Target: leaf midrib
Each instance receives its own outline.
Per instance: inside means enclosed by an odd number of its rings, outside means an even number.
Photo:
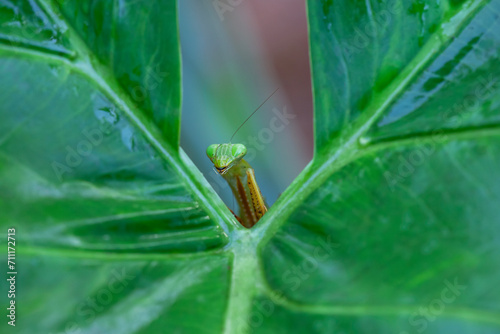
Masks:
[[[320,186],[334,173],[349,163],[374,152],[387,146],[390,141],[385,142],[384,145],[374,144],[372,149],[368,142],[363,145],[359,142],[371,127],[384,113],[387,109],[405,90],[429,63],[442,51],[469,20],[490,1],[484,1],[470,0],[453,16],[447,21],[448,25],[443,29],[437,30],[420,51],[390,85],[373,98],[363,114],[354,122],[352,127],[342,133],[326,147],[316,152],[313,160],[285,191],[276,202],[254,228],[259,239],[259,247],[263,247],[287,220],[290,215],[299,207],[306,198]],[[406,143],[410,138],[419,137],[419,134],[413,134],[406,137]],[[476,128],[467,128],[463,132],[471,131],[475,132]],[[309,41],[314,40],[310,36]],[[298,196],[301,200],[297,201]]]
[[[263,246],[279,229],[298,206],[331,175],[350,162],[384,147],[411,142],[413,137],[419,137],[419,134],[413,134],[402,141],[395,138],[389,141],[372,145],[360,146],[359,141],[377,119],[382,116],[386,109],[412,81],[421,70],[451,39],[464,23],[489,1],[471,1],[464,5],[467,10],[466,15],[461,11],[447,21],[451,22],[460,15],[462,19],[447,27],[447,32],[437,31],[435,35],[441,32],[446,38],[433,36],[401,74],[377,97],[370,104],[348,133],[343,134],[318,153],[313,160],[298,176],[253,229],[259,247]],[[73,60],[54,54],[13,46],[6,48],[16,51],[28,53],[34,56],[45,58],[47,61],[61,63],[91,80],[115,103],[123,110],[126,115],[148,140],[175,169],[179,177],[183,180],[211,217],[228,234],[239,231],[244,233],[244,229],[233,218],[218,196],[207,197],[207,192],[200,191],[209,184],[184,152],[180,148],[180,159],[174,149],[164,141],[156,126],[146,126],[149,122],[142,117],[143,113],[138,110],[124,91],[115,82],[109,83],[102,77],[112,77],[102,65],[95,69],[90,60],[92,53],[71,26],[60,20],[53,5],[45,0],[37,0],[55,23],[68,29],[68,38],[72,46],[76,47],[77,57]],[[475,128],[467,128],[461,135],[470,131],[472,135],[478,133]],[[200,185],[192,180],[199,180],[206,184]],[[331,156],[321,162],[321,156]],[[494,129],[488,129],[489,133],[498,131]]]
[[[174,168],[178,175],[188,186],[193,195],[210,215],[212,220],[217,222],[230,237],[232,242],[224,249],[200,253],[172,254],[145,253],[141,254],[128,253],[106,254],[95,252],[73,250],[71,254],[78,256],[102,258],[108,256],[119,259],[148,258],[169,259],[173,257],[184,258],[210,254],[219,254],[230,250],[234,255],[236,261],[255,256],[258,252],[249,254],[240,246],[245,245],[253,249],[263,247],[285,222],[297,207],[332,174],[350,162],[377,149],[381,149],[390,142],[383,145],[376,145],[359,150],[358,140],[382,114],[388,104],[397,96],[392,94],[391,99],[386,99],[378,106],[378,99],[368,107],[366,114],[355,123],[354,130],[342,136],[339,141],[333,142],[323,151],[329,154],[334,153],[329,159],[321,161],[316,157],[281,196],[276,203],[252,231],[253,236],[237,224],[218,197],[213,196],[207,197],[208,192],[201,190],[209,184],[194,166],[185,153],[180,149],[180,157],[171,146],[166,144],[156,127],[147,127],[148,122],[142,117],[142,113],[136,108],[126,93],[116,84],[107,82],[103,78],[106,71],[102,68],[94,68],[90,60],[90,51],[72,28],[68,26],[71,45],[78,45],[77,54],[87,56],[73,61],[57,55],[44,53],[39,50],[29,50],[14,46],[9,49],[30,53],[35,56],[44,58],[49,61],[61,63],[91,80],[119,107],[148,140]],[[232,304],[238,300],[233,297],[229,299],[226,327],[227,332],[241,324],[249,309],[251,301],[257,294],[261,295],[266,291],[271,291],[270,287],[261,287],[266,281],[261,266],[256,262],[257,267],[239,268],[246,273],[250,269],[256,269],[254,280],[248,278],[243,286],[238,285],[236,281],[232,282],[230,292],[232,296],[243,290],[246,300],[237,302],[246,304],[246,308],[236,310]],[[283,306],[309,313],[340,314],[334,312],[351,312],[355,314],[359,308],[349,308],[345,306],[297,305],[290,301],[286,301]],[[45,0],[37,0],[53,20],[66,26],[53,12],[57,11]],[[257,280],[259,287],[245,292],[245,287],[251,287]],[[37,255],[41,248],[35,247],[27,251]],[[45,251],[54,255],[61,256],[57,249]],[[231,324],[232,316],[240,312],[235,324]],[[376,309],[370,309],[370,313],[366,312],[362,315],[376,314]],[[432,57],[424,58],[423,67]],[[400,86],[402,91],[411,79]],[[394,82],[401,81],[402,73]],[[499,128],[494,129],[495,136]],[[201,185],[193,180],[200,180]],[[481,6],[486,2],[481,0]],[[383,91],[389,91],[392,86]],[[441,40],[441,45],[446,44]],[[239,237],[242,239],[233,241]]]
[[[230,216],[229,210],[224,210],[224,205],[220,199],[214,196],[209,196],[205,190],[208,184],[199,171],[191,166],[191,162],[180,148],[178,153],[170,144],[166,143],[157,127],[147,120],[132,101],[129,96],[117,83],[111,71],[99,63],[93,53],[71,25],[60,19],[59,15],[61,15],[51,2],[44,0],[36,0],[57,25],[66,27],[67,38],[75,49],[77,56],[71,61],[52,55],[51,60],[61,61],[72,70],[87,78],[95,84],[109,99],[115,103],[148,141],[174,169],[177,174],[184,183],[186,188],[201,205],[213,221],[218,223],[221,228],[228,234],[239,227],[235,219]]]

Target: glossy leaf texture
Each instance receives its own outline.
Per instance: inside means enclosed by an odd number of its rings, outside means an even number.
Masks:
[[[0,219],[3,246],[7,249],[7,228],[15,228],[17,277],[17,323],[14,331],[21,333],[148,333],[190,326],[194,332],[198,326],[190,323],[189,318],[177,319],[191,304],[190,314],[215,330],[222,327],[226,301],[229,256],[224,254],[206,255],[224,247],[228,242],[226,221],[230,215],[179,147],[180,105],[180,60],[176,1],[6,1],[0,3]],[[6,332],[13,329],[3,320],[0,331]],[[5,291],[9,290],[5,278],[0,286]],[[205,308],[213,309],[218,315],[206,314]],[[7,307],[9,301],[3,297],[1,305]],[[2,267],[7,268],[6,256],[2,261]]]
[[[0,221],[3,231],[15,226],[18,252],[18,333],[400,333],[500,333],[499,257],[500,253],[500,222],[497,208],[500,197],[500,132],[498,100],[499,1],[332,1],[307,1],[308,10],[315,117],[315,158],[251,231],[239,226],[183,151],[178,148],[180,73],[175,1],[24,1],[0,1],[0,98]],[[9,290],[5,280],[0,287]]]
[[[294,191],[306,200],[284,212],[290,218],[281,227],[266,229],[274,235],[262,249],[264,274],[271,291],[282,291],[279,295],[271,293],[261,299],[263,305],[277,298],[274,317],[267,318],[255,333],[295,331],[317,333],[500,333],[500,295],[494,288],[500,278],[497,260],[500,253],[500,222],[498,207],[500,195],[500,168],[499,50],[500,1],[328,1],[308,1],[315,106],[316,154],[313,162],[303,175],[304,185],[296,184]]]

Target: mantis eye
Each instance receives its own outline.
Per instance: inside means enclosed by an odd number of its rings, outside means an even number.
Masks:
[[[219,146],[219,144],[213,144],[208,147],[206,152],[209,159],[212,160],[216,157],[216,153],[217,149]]]
[[[247,152],[247,148],[242,144],[233,144],[232,147],[231,152],[233,157],[236,158],[242,158]]]

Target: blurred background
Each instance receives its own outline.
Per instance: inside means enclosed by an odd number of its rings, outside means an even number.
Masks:
[[[230,208],[237,209],[229,188],[215,171],[205,152],[209,144],[228,142],[234,132],[251,113],[275,90],[280,89],[238,132],[231,143],[244,143],[248,149],[247,160],[255,170],[258,183],[267,202],[271,205],[308,163],[313,155],[313,120],[306,13],[304,1],[277,0],[217,0],[213,1],[195,0],[184,0],[179,2],[179,13],[183,68],[183,96],[181,146]]]

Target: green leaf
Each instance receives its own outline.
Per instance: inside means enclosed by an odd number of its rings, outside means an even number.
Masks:
[[[264,274],[271,290],[283,290],[285,298],[279,300],[276,314],[257,332],[290,331],[310,332],[389,333],[500,333],[500,294],[494,288],[500,278],[500,269],[496,263],[500,250],[500,222],[497,205],[500,194],[499,81],[499,1],[433,2],[360,2],[308,1],[314,91],[316,151],[314,161],[292,187],[294,194],[306,199],[295,207],[295,197],[287,192],[276,205],[283,208],[279,215],[291,217],[281,224],[258,227],[271,238],[262,251]]]
[[[181,328],[189,324],[189,319],[174,322],[175,314],[195,303],[199,306],[190,313],[212,329],[222,328],[227,291],[225,284],[215,284],[208,289],[206,282],[227,281],[229,257],[226,253],[211,254],[228,244],[228,234],[237,224],[178,145],[180,112],[180,60],[175,1],[150,2],[135,1],[60,1],[4,1],[0,3],[1,32],[0,53],[0,98],[2,102],[0,124],[0,220],[2,228],[2,245],[7,239],[7,228],[15,228],[17,277],[16,288],[17,330],[22,333],[42,333],[152,332],[156,328]],[[2,280],[2,290],[8,291],[7,280]],[[2,306],[8,307],[9,300],[2,298]],[[211,308],[218,316],[204,312]],[[4,320],[2,329],[10,327]]]
[[[15,1],[0,1],[0,222],[5,242],[8,228],[16,228],[16,330],[20,333],[414,333],[500,333],[500,294],[497,288],[499,279],[500,229],[497,206],[500,197],[499,62],[500,1],[308,1],[308,9],[315,110],[315,158],[251,231],[238,224],[178,144],[180,100],[180,61],[175,1]],[[1,283],[2,292],[10,290],[6,280]],[[0,328],[12,330],[4,320]]]

